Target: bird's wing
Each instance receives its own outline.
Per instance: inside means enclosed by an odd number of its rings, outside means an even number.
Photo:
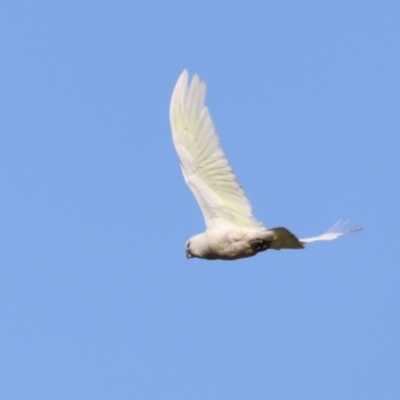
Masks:
[[[172,96],[170,106],[170,121],[173,140],[179,159],[184,178],[197,200],[203,214],[207,228],[210,229],[229,224],[246,228],[259,228],[264,226],[252,216],[250,203],[235,176],[233,171],[220,146],[218,137],[208,110],[205,105],[206,85],[195,74],[188,85],[188,71],[184,69],[176,84]]]
[[[347,226],[348,222],[339,220],[336,224],[325,233],[315,237],[303,239],[299,239],[300,243],[306,244],[319,241],[328,241],[336,239],[342,235],[359,231],[363,229],[363,227],[359,225],[354,226],[350,227]]]

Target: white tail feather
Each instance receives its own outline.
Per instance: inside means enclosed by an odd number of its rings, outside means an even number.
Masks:
[[[358,225],[350,227],[347,226],[348,222],[340,220],[332,226],[327,232],[318,236],[310,238],[300,239],[300,243],[306,244],[319,241],[328,241],[336,239],[342,235],[359,231],[364,229],[361,225]]]

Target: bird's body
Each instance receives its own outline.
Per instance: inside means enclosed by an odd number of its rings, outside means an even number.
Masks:
[[[284,228],[276,228],[272,230],[268,230],[263,228],[257,229],[251,229],[232,226],[227,226],[208,230],[191,238],[187,243],[187,255],[211,260],[214,259],[233,260],[241,258],[245,258],[253,256],[260,252],[273,248],[278,250],[282,248],[302,248],[304,247],[296,237]],[[279,235],[277,231],[282,230]]]
[[[232,169],[221,148],[218,137],[205,102],[206,85],[195,74],[189,85],[186,69],[178,79],[172,95],[170,107],[170,120],[173,140],[179,159],[184,178],[197,200],[203,214],[207,228],[205,232],[192,237],[186,244],[186,253],[188,258],[195,257],[207,259],[233,260],[252,256],[268,249],[303,249],[305,244],[317,241],[332,240],[341,235],[363,229],[359,227],[347,228],[343,225],[337,224],[329,231],[319,236],[307,239],[299,239],[286,228],[278,228],[268,229],[252,215],[250,203],[235,176]]]
[[[233,229],[229,228],[223,228],[208,230],[191,238],[187,245],[187,253],[189,257],[194,253],[201,258],[212,260],[213,259],[222,259],[227,260],[248,257],[252,256],[256,253],[249,244],[249,238],[251,235],[251,231],[244,229]]]

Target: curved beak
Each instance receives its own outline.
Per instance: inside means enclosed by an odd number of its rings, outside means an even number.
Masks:
[[[190,252],[190,250],[186,250],[186,258],[188,259],[193,258],[193,256]]]

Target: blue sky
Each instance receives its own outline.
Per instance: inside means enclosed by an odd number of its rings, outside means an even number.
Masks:
[[[149,1],[3,1],[0,6],[1,107],[0,130],[0,319],[0,397],[10,399],[395,399],[400,397],[400,270],[398,237],[400,192],[399,184],[400,160],[400,3],[396,1],[192,1],[172,0],[167,2]],[[233,262],[185,260],[184,241],[204,229],[202,215],[192,195],[184,183],[172,143],[168,118],[169,100],[176,80],[184,68],[197,73],[208,83],[207,101],[225,152],[252,203],[254,214],[268,227],[285,226],[301,237],[322,233],[341,217],[364,225],[365,231],[328,243],[315,244],[302,251],[268,251],[253,258]]]

